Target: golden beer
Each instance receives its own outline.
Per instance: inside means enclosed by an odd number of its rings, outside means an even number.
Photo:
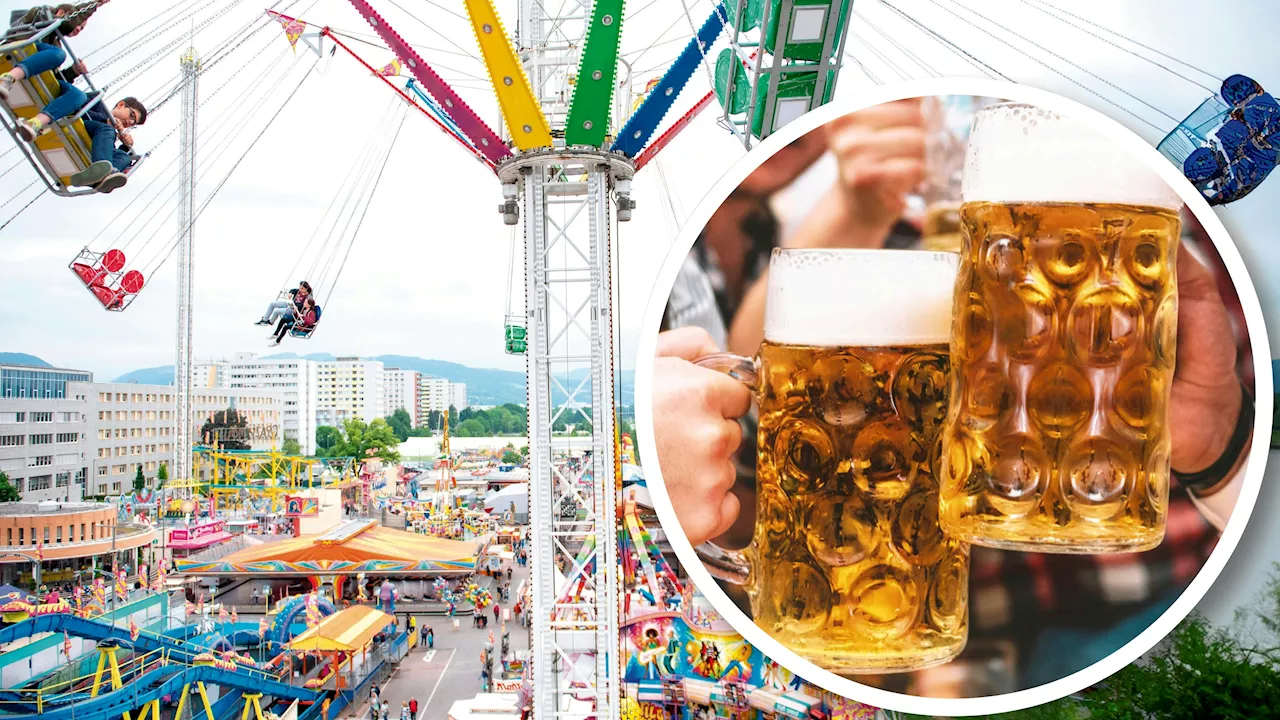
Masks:
[[[1055,115],[1036,110],[1042,140],[1064,146],[1023,151],[1021,166],[985,167],[980,148],[967,167],[979,177],[966,179],[966,201],[960,212],[963,237],[951,358],[953,382],[941,464],[941,523],[948,533],[975,544],[1027,551],[1092,553],[1139,551],[1157,546],[1163,538],[1168,494],[1170,439],[1167,417],[1174,366],[1177,322],[1176,263],[1180,226],[1175,195],[1146,166],[1107,159],[1111,175],[1100,179],[1088,172],[1088,160],[1118,150]],[[980,114],[971,143],[1003,141],[1028,115],[987,118],[1007,133],[986,138]],[[992,174],[997,170],[1030,179],[1020,187]],[[997,154],[990,164],[1014,158]],[[1008,105],[984,110],[1007,113]]]
[[[753,378],[759,412],[756,521],[752,543],[742,554],[699,552],[710,563],[733,571],[721,576],[745,585],[756,623],[778,641],[825,669],[845,674],[905,671],[942,663],[958,654],[967,640],[968,545],[944,537],[938,520],[939,488],[935,470],[948,403],[948,348],[957,257],[954,253],[880,250],[775,250],[770,260],[763,343],[757,360],[714,355],[697,362]]]
[[[762,346],[758,446],[757,515],[749,592],[755,621],[776,639],[817,664],[839,672],[881,672],[921,668],[950,659],[963,648],[967,635],[968,546],[944,536],[938,521],[938,486],[933,469],[939,432],[947,410],[948,344],[889,347],[814,347],[766,343]]]

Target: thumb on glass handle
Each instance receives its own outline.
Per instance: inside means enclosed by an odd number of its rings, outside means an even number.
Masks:
[[[695,547],[695,551],[713,577],[737,586],[745,586],[750,572],[750,566],[745,552],[723,548],[709,541]],[[760,376],[758,360],[730,353],[715,353],[698,358],[694,361],[695,365],[720,372],[740,382],[748,388],[753,395],[758,394]]]

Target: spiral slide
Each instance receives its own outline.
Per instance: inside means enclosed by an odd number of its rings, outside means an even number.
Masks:
[[[178,658],[192,659],[196,655],[205,651],[205,647],[189,642],[151,633],[141,632],[136,639],[131,639],[129,630],[100,620],[83,618],[68,614],[48,614],[34,617],[19,623],[0,629],[0,648],[19,639],[32,637],[39,634],[64,632],[68,635],[95,641],[115,640],[143,652],[166,649]]]
[[[273,698],[314,702],[320,699],[322,693],[281,683],[263,674],[243,670],[231,671],[211,666],[169,666],[151,672],[120,689],[105,693],[88,700],[50,708],[46,706],[43,713],[3,715],[6,720],[112,720],[120,715],[124,707],[135,708],[168,695],[178,695],[184,686],[200,682],[242,692],[262,693]]]

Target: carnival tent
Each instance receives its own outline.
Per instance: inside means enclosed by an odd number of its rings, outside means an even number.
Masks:
[[[528,494],[529,486],[527,482],[508,486],[486,497],[485,502],[485,507],[487,511],[499,514],[508,510],[514,502],[515,508],[515,521],[519,523],[527,522],[528,512]]]
[[[477,558],[487,540],[483,538],[463,541],[447,540],[379,526],[373,520],[346,521],[321,534],[309,535],[243,549],[211,562],[177,561],[178,573],[207,576],[238,576],[260,574],[313,576],[318,574],[343,575],[370,573],[386,576],[448,573],[465,574],[474,570]]]
[[[362,605],[358,605],[343,610],[330,616],[314,627],[307,630],[289,643],[290,649],[297,651],[315,651],[322,652],[335,651],[356,652],[367,646],[377,634],[395,623],[395,618],[372,607]]]

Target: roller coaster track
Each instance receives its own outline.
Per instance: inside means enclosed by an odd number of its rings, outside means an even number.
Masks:
[[[611,150],[633,157],[642,150],[667,113],[686,84],[696,71],[704,56],[725,26],[725,5],[720,3],[685,47],[641,105],[619,132]],[[705,97],[692,114],[696,114],[708,102]],[[670,131],[665,137],[673,135]]]
[[[64,613],[43,615],[0,629],[0,647],[20,639],[32,637],[39,634],[64,632],[68,635],[95,641],[113,640],[131,646],[140,651],[166,650],[178,658],[192,659],[196,655],[205,651],[205,647],[163,635],[141,632],[134,640],[127,629],[108,623]]]
[[[530,150],[552,146],[552,141],[549,126],[497,13],[490,0],[465,0],[465,5],[493,87],[513,142],[519,150]]]
[[[477,149],[492,162],[498,163],[511,155],[510,150],[500,138],[396,31],[364,0],[349,0],[382,39],[410,70],[427,92],[433,96]]]
[[[625,0],[596,0],[593,5],[590,23],[587,29],[575,86],[565,130],[566,145],[601,147],[605,140],[609,122],[609,112],[614,90]]]

